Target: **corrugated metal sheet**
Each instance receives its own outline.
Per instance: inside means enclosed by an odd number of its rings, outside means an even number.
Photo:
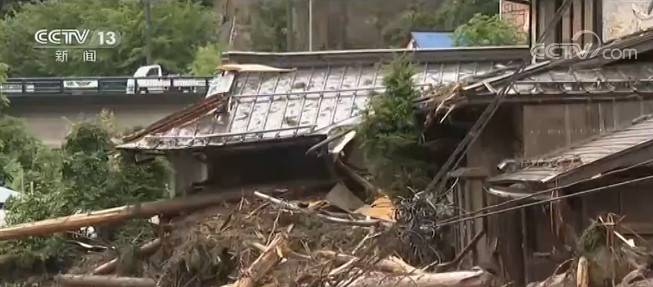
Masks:
[[[174,149],[213,145],[222,145],[321,134],[325,134],[332,128],[339,125],[354,124],[365,109],[371,97],[375,94],[383,91],[383,65],[372,65],[354,64],[352,65],[332,65],[302,68],[286,72],[243,72],[237,73],[229,92],[221,97],[227,97],[229,103],[226,111],[217,109],[210,112],[169,129],[149,134],[143,139],[121,146],[125,148],[150,149]],[[473,77],[480,77],[498,69],[504,69],[508,63],[488,61],[433,62],[416,65],[415,82],[420,89],[454,83]]]
[[[647,62],[637,62],[603,67],[599,68],[560,68],[542,72],[526,77],[515,82],[513,86],[509,91],[510,95],[520,96],[541,95],[559,95],[563,97],[567,95],[586,95],[610,93],[616,95],[620,94],[653,93],[653,69],[651,63]],[[490,90],[482,90],[477,94],[495,94]],[[494,87],[494,90],[500,90],[504,85]]]
[[[627,128],[597,137],[583,143],[539,159],[521,162],[521,169],[515,172],[500,175],[491,179],[492,182],[527,181],[536,182],[550,182],[560,175],[580,167],[601,161],[609,156],[629,150],[643,144],[650,143],[653,139],[653,118],[649,117]]]

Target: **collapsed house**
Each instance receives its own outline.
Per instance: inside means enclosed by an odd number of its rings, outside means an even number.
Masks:
[[[473,135],[475,139],[466,152],[462,166],[446,172],[460,220],[455,225],[457,255],[472,245],[472,251],[465,256],[460,266],[480,265],[519,285],[546,278],[564,261],[572,257],[579,234],[599,215],[611,212],[625,215],[623,226],[644,238],[652,236],[647,190],[651,188],[650,149],[653,138],[652,70],[650,66],[653,31],[643,31],[612,40],[589,55],[583,54],[561,59],[530,59],[530,50],[522,48],[469,48],[409,51],[418,71],[413,80],[424,93],[418,105],[434,122],[427,132],[438,148],[433,150],[434,164],[442,163],[465,136]],[[131,136],[122,148],[146,154],[164,154],[170,158],[176,171],[175,192],[184,194],[196,188],[235,187],[245,184],[310,179],[334,183],[333,158],[328,156],[349,148],[347,163],[358,169],[353,136],[336,136],[341,130],[357,125],[370,98],[383,91],[381,63],[405,50],[375,50],[302,53],[260,53],[234,52],[226,54],[229,64],[222,67],[218,91],[199,103],[172,115]],[[564,5],[538,1],[531,5],[534,38],[542,36],[545,43],[571,42],[575,32],[594,28],[601,19],[600,7],[592,1],[573,1],[573,10],[560,19],[559,31],[545,35],[544,31],[556,10],[564,11]],[[493,103],[501,104],[482,130],[471,130],[486,108]],[[600,51],[633,51],[636,58],[606,59]],[[506,207],[490,217],[479,212],[502,205]],[[581,43],[596,43],[596,38],[582,37]],[[322,156],[308,156],[307,151],[317,149]]]
[[[303,53],[263,53],[231,52],[226,54],[227,65],[223,65],[214,93],[199,103],[165,118],[129,138],[121,148],[156,154],[164,153],[171,161],[176,172],[174,185],[177,193],[184,193],[198,187],[233,187],[245,184],[259,184],[300,179],[315,180],[329,178],[333,173],[328,156],[307,156],[306,151],[341,129],[354,126],[360,120],[371,96],[383,91],[383,63],[409,50],[370,50]],[[413,61],[418,62],[414,83],[424,91],[489,74],[496,74],[520,64],[528,54],[528,49],[509,47],[415,51],[412,55]],[[331,151],[344,148],[344,143],[339,145],[331,144]],[[328,154],[328,145],[322,145],[321,154]]]
[[[542,37],[548,44],[562,43],[593,44],[594,50],[563,55],[556,59],[533,59],[533,64],[515,70],[513,74],[486,78],[461,88],[458,93],[437,100],[437,120],[444,125],[477,119],[483,108],[501,98],[499,108],[466,153],[464,167],[449,172],[449,176],[456,179],[454,189],[459,207],[473,216],[458,223],[461,238],[468,239],[482,231],[486,234],[476,245],[476,251],[467,259],[472,263],[487,262],[506,278],[519,284],[541,280],[552,274],[560,264],[573,257],[579,235],[599,214],[616,213],[624,215],[622,224],[632,236],[651,238],[650,209],[644,203],[651,199],[647,191],[653,183],[650,177],[651,115],[653,111],[651,97],[651,53],[653,32],[648,30],[627,34],[601,45],[601,33],[587,32],[603,20],[604,10],[593,1],[566,1],[562,3],[536,1],[532,4],[533,38]],[[498,210],[493,216],[475,216],[480,209],[489,214]],[[620,52],[621,57],[605,57],[616,51]],[[578,32],[591,38],[573,38]],[[548,35],[543,32],[547,26],[554,27]],[[575,9],[584,6],[591,9]]]

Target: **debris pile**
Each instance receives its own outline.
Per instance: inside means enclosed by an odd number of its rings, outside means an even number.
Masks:
[[[357,211],[344,211],[324,199],[334,197],[314,194],[292,201],[289,192],[246,192],[239,199],[227,195],[224,201],[218,202],[213,194],[214,202],[201,208],[196,203],[192,208],[194,212],[170,218],[152,208],[166,203],[143,203],[138,211],[143,216],[160,213],[159,237],[139,247],[119,249],[116,258],[105,258],[104,262],[79,266],[54,277],[55,283],[64,286],[298,286],[463,286],[495,286],[495,277],[480,269],[431,274],[432,266],[412,266],[399,256],[402,244],[393,221],[395,211],[387,199],[381,198]],[[119,221],[137,214],[132,208],[114,209],[120,211]],[[36,222],[17,230],[13,234],[27,234],[22,230],[33,230],[44,222]],[[184,206],[184,202],[198,202],[196,196],[174,201],[176,207]],[[111,211],[101,211],[89,215],[94,218],[111,215]],[[61,219],[45,222],[49,230],[54,230],[51,224]],[[85,216],[80,214],[73,217],[73,222],[77,222]],[[115,222],[116,216],[109,216],[109,222]],[[37,228],[38,234],[44,234],[42,229]],[[126,216],[125,210],[132,210]]]
[[[653,286],[653,258],[646,248],[647,241],[621,224],[624,218],[613,214],[608,214],[600,217],[585,230],[579,240],[576,250],[576,256],[563,263],[556,271],[564,269],[565,265],[568,266],[566,271],[560,273],[556,272],[544,281],[530,283],[528,287],[565,287],[612,286],[628,287],[637,286]],[[628,239],[623,235],[627,233],[634,235],[636,239]]]

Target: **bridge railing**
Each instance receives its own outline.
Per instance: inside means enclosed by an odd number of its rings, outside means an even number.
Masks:
[[[208,89],[211,77],[199,77],[175,76],[173,77],[147,77],[143,78],[123,77],[84,77],[52,78],[9,78],[5,82],[0,84],[0,92],[9,97],[38,96],[95,95],[144,94],[175,94],[204,95]]]

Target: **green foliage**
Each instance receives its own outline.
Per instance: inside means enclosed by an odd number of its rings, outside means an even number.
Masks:
[[[3,63],[0,63],[0,83],[4,83],[6,79],[7,73],[7,65]],[[3,111],[8,105],[8,100],[0,91],[0,114],[1,116]]]
[[[403,47],[410,39],[410,32],[417,31],[425,31],[442,30],[439,26],[440,21],[437,15],[425,8],[423,4],[413,4],[406,10],[398,14],[398,16],[383,27],[381,32],[385,43],[387,43],[392,47]]]
[[[14,164],[14,168],[4,172],[11,177],[12,187],[23,194],[19,197],[13,198],[6,204],[8,212],[6,219],[8,224],[17,224],[80,212],[85,212],[156,199],[165,194],[170,170],[165,161],[158,159],[145,163],[136,164],[131,157],[115,150],[112,140],[115,133],[108,116],[104,114],[95,120],[76,124],[61,149],[51,150],[44,147],[37,141],[25,134],[20,122],[10,118],[0,121],[0,141],[5,149],[0,149],[0,159],[5,159]],[[58,257],[64,255],[61,251],[63,236],[59,235],[45,238],[31,238],[15,241],[0,242],[0,252],[37,254],[45,258],[53,256]],[[126,232],[136,232],[142,235],[152,234],[151,229],[146,224],[134,229],[130,224],[130,228],[116,230],[121,239]]]
[[[287,51],[287,35],[288,31],[287,14],[287,0],[259,0],[257,9],[254,12],[252,18],[252,29],[251,33],[253,49],[261,51]]]
[[[214,43],[210,43],[205,46],[199,47],[196,52],[192,63],[190,67],[191,74],[198,76],[210,76],[215,74],[217,68],[221,62],[221,49],[219,45]]]
[[[439,28],[448,31],[454,30],[458,27],[465,24],[477,14],[487,15],[489,16],[498,15],[499,11],[499,0],[446,0],[436,15]]]
[[[454,33],[454,44],[457,46],[494,46],[505,45],[526,44],[526,34],[510,23],[501,19],[498,15],[490,16],[480,14],[476,14],[468,23],[457,28]]]
[[[426,2],[416,1],[411,4],[408,8],[400,13],[388,23],[383,25],[382,32],[383,38],[385,43],[393,47],[402,47],[407,43],[410,38],[410,32],[415,31],[452,31],[472,18],[475,14],[494,15],[498,13],[499,0],[447,0],[435,11],[429,8]]]
[[[145,64],[145,20],[142,1],[68,0],[64,1],[48,1],[22,4],[13,15],[5,17],[0,23],[0,61],[9,65],[11,76],[63,76],[86,75],[130,75],[141,65]],[[208,9],[195,1],[160,0],[151,2],[152,33],[151,40],[153,61],[177,72],[183,72],[193,59],[196,48],[217,40],[218,34],[217,18],[212,9]],[[53,49],[34,49],[33,35],[37,30],[63,28],[81,28],[104,31],[117,31],[121,33],[121,43],[117,47],[109,49],[97,49],[97,62],[91,63],[82,61],[82,50],[69,50],[68,63],[56,63]]]
[[[19,119],[3,114],[0,118],[0,181],[14,189],[19,190],[27,190],[27,186],[31,190],[40,190],[44,184],[46,187],[50,183],[39,181],[32,181],[36,175],[34,174],[42,172],[49,177],[48,169],[52,166],[57,164],[57,161],[52,159],[53,154],[36,139],[27,133],[24,123]],[[24,182],[33,182],[28,186]]]
[[[428,181],[428,164],[424,159],[423,149],[420,145],[422,141],[422,127],[417,121],[417,115],[414,102],[419,97],[419,92],[414,86],[412,78],[415,72],[412,65],[404,56],[390,63],[384,82],[386,89],[384,94],[375,96],[371,103],[371,107],[365,115],[364,121],[359,127],[359,131],[362,141],[365,160],[377,184],[392,196],[408,196],[411,191],[423,188]]]

